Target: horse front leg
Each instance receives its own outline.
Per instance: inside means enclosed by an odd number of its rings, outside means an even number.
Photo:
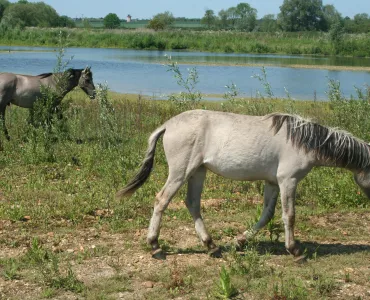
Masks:
[[[259,220],[252,228],[247,230],[241,235],[237,236],[237,246],[242,247],[245,245],[246,241],[251,239],[271,220],[274,215],[277,200],[279,191],[279,186],[275,184],[270,183],[266,181],[264,188],[264,206],[262,214]]]
[[[3,130],[4,133],[6,138],[9,142],[10,139],[10,136],[9,136],[5,121],[5,113],[6,105],[4,108],[0,108],[0,117]]]
[[[284,223],[285,231],[285,246],[288,252],[296,257],[301,255],[301,250],[299,244],[299,242],[294,240],[294,235],[295,213],[295,197],[298,180],[294,178],[286,179],[279,183],[281,193],[282,213],[282,218]]]

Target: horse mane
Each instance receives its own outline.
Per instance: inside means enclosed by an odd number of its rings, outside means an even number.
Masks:
[[[358,168],[362,169],[370,166],[370,146],[365,142],[353,136],[348,132],[324,126],[296,115],[275,113],[267,116],[267,118],[272,119],[272,123],[271,127],[274,131],[274,134],[277,134],[285,122],[287,134],[286,139],[291,141],[294,147],[303,149],[307,152],[313,152],[319,160],[331,161],[340,166],[351,168]]]
[[[41,79],[49,77],[53,75],[53,73],[43,73],[36,76],[41,77]]]
[[[43,79],[51,76],[56,73],[51,73],[52,72],[48,73],[44,73],[37,75],[41,79]],[[68,72],[75,73],[77,72],[80,76],[81,74],[83,70],[84,69],[78,69],[68,68],[70,69],[66,70]]]

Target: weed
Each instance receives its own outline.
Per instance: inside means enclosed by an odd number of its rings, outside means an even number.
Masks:
[[[195,67],[188,69],[188,75],[186,79],[181,72],[177,62],[172,61],[171,56],[166,56],[168,61],[167,66],[167,71],[174,73],[174,77],[177,81],[177,84],[185,89],[185,92],[181,92],[178,94],[171,94],[168,99],[173,102],[179,109],[194,109],[202,99],[202,94],[198,91],[196,91],[196,86],[199,80],[197,68]]]
[[[223,265],[219,274],[219,282],[216,286],[216,290],[213,295],[215,297],[218,299],[230,299],[236,296],[238,293],[237,289],[234,287],[231,281],[230,274]]]
[[[57,256],[53,253],[49,251],[44,249],[39,242],[38,238],[34,238],[31,243],[31,245],[26,255],[22,260],[23,265],[31,265],[35,267],[42,276],[44,283],[49,287],[55,289],[63,289],[78,293],[81,293],[84,289],[84,284],[77,279],[70,265],[68,266],[67,271],[65,276],[60,272],[59,265],[59,260]]]
[[[260,255],[255,247],[257,247],[253,242],[249,242],[242,254],[237,253],[233,248],[230,252],[230,254],[228,257],[228,261],[230,265],[230,269],[233,274],[242,275],[246,275],[246,280],[249,281],[252,279],[262,277],[267,271],[264,264],[266,257]]]
[[[299,300],[308,299],[309,293],[307,289],[304,285],[302,281],[297,278],[294,278],[290,277],[286,278],[285,276],[280,276],[280,278],[279,283],[275,283],[273,287],[273,295],[272,299],[277,300]]]
[[[234,83],[233,82],[229,85],[225,85],[225,88],[228,90],[224,93],[223,98],[228,101],[232,104],[235,104],[236,99],[240,93],[240,91]]]
[[[46,288],[42,291],[41,296],[43,298],[48,298],[46,299],[54,297],[57,293],[55,289],[53,288],[48,287]]]
[[[175,259],[171,264],[169,276],[169,280],[166,284],[166,288],[172,296],[177,296],[175,295],[187,293],[193,289],[193,279],[191,275],[187,276],[186,277],[185,270],[181,267],[179,266],[177,260]]]
[[[314,276],[314,280],[312,284],[312,286],[315,290],[320,296],[329,296],[332,291],[336,288],[336,284],[334,280],[326,275],[323,275],[319,274],[321,275],[316,275]]]
[[[71,268],[70,264],[67,270],[67,274],[65,275],[60,274],[57,262],[53,262],[52,274],[47,274],[46,276],[48,285],[53,288],[58,289],[62,289],[70,291],[77,293],[82,293],[85,289],[85,287],[83,283],[76,278],[76,276]]]
[[[267,72],[264,66],[261,69],[262,74],[255,74],[250,77],[258,79],[261,83],[268,98],[272,99],[274,96],[274,92],[273,94],[272,88],[270,84],[267,79]],[[263,94],[261,94],[258,90],[257,95],[257,96],[263,99],[264,98]]]
[[[8,260],[7,260],[2,263],[3,267],[2,274],[5,280],[10,280],[19,279],[19,275],[18,273],[20,266],[18,261],[14,259],[10,259]]]
[[[345,279],[344,280],[346,283],[351,282],[352,282],[350,275],[349,271],[348,273],[347,271],[345,274]]]
[[[266,227],[268,231],[269,235],[269,238],[271,242],[273,241],[277,242],[279,240],[280,236],[283,232],[283,228],[281,223],[276,221],[275,217],[274,217],[267,223]]]

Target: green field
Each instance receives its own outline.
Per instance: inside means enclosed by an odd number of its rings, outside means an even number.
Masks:
[[[339,45],[334,46],[325,33],[257,33],[230,32],[214,31],[172,30],[155,32],[149,29],[141,30],[115,29],[117,30],[87,29],[76,28],[72,29],[53,29],[33,28],[4,30],[0,30],[0,45],[57,46],[62,32],[63,37],[68,37],[68,45],[72,47],[103,47],[130,49],[147,49],[201,51],[232,53],[260,53],[306,55],[331,55],[361,57],[370,57],[370,36],[365,34],[357,35],[345,35]]]
[[[169,253],[165,262],[152,259],[146,241],[146,231],[152,211],[155,196],[166,180],[167,166],[161,141],[157,149],[154,171],[147,183],[130,198],[119,201],[114,195],[134,174],[142,161],[147,145],[147,138],[154,129],[174,115],[191,108],[201,108],[257,115],[278,111],[303,115],[324,124],[347,130],[362,139],[370,141],[370,106],[368,90],[360,92],[352,99],[343,99],[336,83],[331,81],[328,102],[295,101],[265,97],[249,99],[227,96],[228,100],[216,102],[190,101],[155,101],[138,96],[107,93],[106,88],[99,88],[96,101],[89,101],[81,91],[71,92],[63,102],[63,118],[54,118],[52,125],[34,127],[28,123],[28,110],[14,106],[8,107],[6,117],[11,140],[7,142],[1,134],[2,149],[0,159],[0,299],[177,299],[366,299],[369,295],[370,270],[367,263],[370,259],[370,243],[368,237],[370,222],[369,200],[365,198],[353,180],[351,173],[343,169],[323,168],[315,169],[300,183],[297,194],[297,217],[295,234],[302,243],[307,260],[299,264],[285,251],[280,205],[278,205],[275,219],[242,251],[237,251],[233,245],[234,238],[254,223],[261,213],[263,190],[263,182],[238,182],[222,178],[209,172],[202,196],[202,210],[204,219],[215,241],[223,250],[223,259],[215,259],[208,256],[195,234],[193,222],[183,203],[187,187],[182,188],[165,213],[160,239],[161,246]]]

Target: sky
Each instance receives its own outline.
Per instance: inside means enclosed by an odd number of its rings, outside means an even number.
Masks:
[[[258,18],[262,18],[265,14],[278,14],[280,11],[279,7],[283,4],[283,0],[210,0],[133,0],[129,1],[117,0],[106,0],[102,1],[94,0],[43,0],[57,11],[59,15],[66,15],[73,18],[80,17],[104,17],[109,13],[116,13],[122,20],[129,14],[135,19],[150,19],[156,14],[166,11],[170,11],[175,17],[202,18],[206,9],[213,9],[216,15],[222,9],[226,9],[236,5],[241,2],[245,2],[249,4],[258,11]],[[351,18],[358,13],[365,13],[370,14],[370,0],[323,0],[323,4],[333,4],[343,17],[347,16]],[[40,2],[40,0],[29,0],[29,2]],[[12,0],[9,2],[17,2],[17,0]]]

